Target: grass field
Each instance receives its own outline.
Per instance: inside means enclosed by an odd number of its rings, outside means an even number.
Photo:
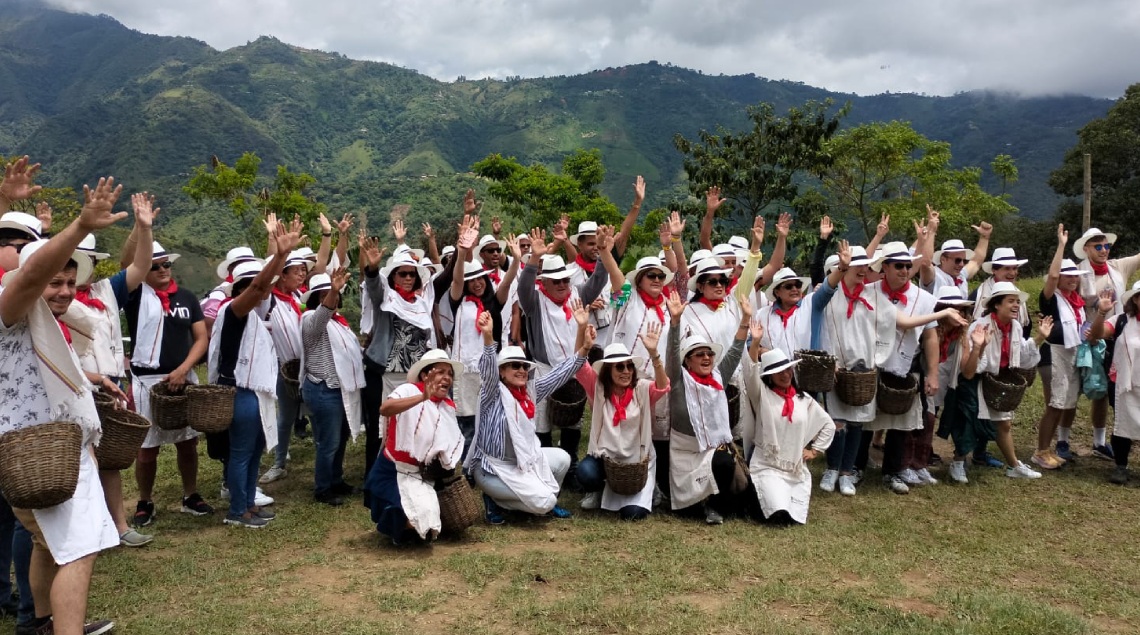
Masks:
[[[431,547],[397,550],[379,537],[359,503],[332,510],[311,501],[313,445],[306,440],[293,446],[289,477],[266,488],[277,500],[278,520],[262,532],[224,527],[220,517],[194,518],[177,513],[180,487],[170,448],[161,456],[154,544],[140,550],[117,549],[98,559],[89,615],[117,620],[119,634],[195,633],[487,633],[646,633],[1059,634],[1140,632],[1140,488],[1108,485],[1109,462],[1087,457],[1091,436],[1084,401],[1072,439],[1081,459],[1035,482],[1007,479],[1002,470],[971,468],[969,485],[948,484],[944,465],[933,471],[944,483],[899,496],[886,492],[873,469],[854,499],[815,491],[808,525],[778,530],[737,519],[718,527],[661,513],[634,525],[603,512],[583,512],[571,520],[474,527],[461,540],[444,540]],[[1015,431],[1020,457],[1028,460],[1042,403],[1039,381],[1018,411]],[[202,456],[201,492],[218,507],[219,466]],[[362,482],[362,444],[356,444],[346,460],[350,482]],[[578,496],[564,493],[561,503],[576,510]],[[935,450],[948,459],[951,448],[938,439]],[[818,459],[812,469],[817,482],[823,464]]]

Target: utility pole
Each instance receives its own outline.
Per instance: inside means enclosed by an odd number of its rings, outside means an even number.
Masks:
[[[1091,225],[1092,178],[1091,171],[1091,154],[1085,152],[1084,157],[1084,188],[1083,213],[1082,232],[1087,231]]]

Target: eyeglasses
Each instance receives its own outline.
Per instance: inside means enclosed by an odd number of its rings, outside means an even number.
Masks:
[[[415,277],[418,273],[414,270],[400,270],[394,273],[398,277]]]
[[[716,277],[714,278],[707,278],[699,282],[702,284],[706,284],[716,286],[723,286],[727,287],[729,283],[729,279],[725,277]]]
[[[27,242],[19,242],[5,241],[0,243],[0,247],[11,247],[18,253],[20,253],[24,247],[31,243]]]
[[[913,268],[913,263],[909,262],[893,262],[889,264],[896,270],[909,270]]]
[[[1098,252],[1103,251],[1110,251],[1112,248],[1112,243],[1102,243],[1091,246]]]
[[[968,260],[964,258],[953,258],[952,261],[957,265],[962,265],[968,262]]]
[[[172,266],[172,262],[168,261],[164,261],[166,262],[151,265],[150,270],[152,272],[156,272],[160,269],[170,269]]]
[[[697,358],[704,358],[706,357],[711,358],[715,357],[715,353],[708,349],[703,349],[692,352],[687,356]]]
[[[501,248],[497,247],[489,247],[482,250],[481,249],[481,253],[489,253],[494,254],[501,253]]]
[[[798,290],[802,288],[802,282],[797,280],[780,285],[776,290],[779,291]]]
[[[516,362],[508,362],[503,364],[504,367],[510,370],[515,371],[528,368],[526,363],[520,362],[514,361]]]
[[[558,286],[569,285],[571,281],[567,278],[562,279],[549,279],[543,284],[549,284],[553,286]]]
[[[624,362],[616,363],[612,365],[615,370],[619,372],[629,372],[634,371],[635,367],[633,363],[629,361]]]
[[[644,277],[650,280],[657,281],[661,281],[665,279],[666,275],[659,272],[654,271],[644,274]]]

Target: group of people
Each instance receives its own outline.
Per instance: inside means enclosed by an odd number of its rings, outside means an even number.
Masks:
[[[1114,235],[1091,228],[1074,241],[1070,260],[1063,226],[1040,300],[1042,316],[1034,325],[1016,280],[1024,261],[1008,248],[989,249],[992,226],[980,222],[973,250],[954,237],[938,243],[939,213],[929,209],[911,244],[890,240],[887,216],[865,248],[834,239],[831,221],[824,216],[807,277],[783,265],[791,216],[779,216],[772,254],[763,255],[766,222],[758,216],[747,236],[712,244],[713,218],[724,201],[716,187],[708,191],[696,252],[686,254],[685,220],[675,211],[659,229],[661,251],[620,268],[646,189],[639,176],[632,206],[619,229],[583,220],[573,234],[565,216],[553,228],[506,236],[496,218],[484,235],[473,191],[465,196],[455,244],[439,249],[433,229],[424,224],[425,249],[411,248],[403,220],[394,221],[392,254],[362,230],[356,241],[362,316],[356,330],[340,312],[351,281],[351,215],[333,223],[321,215],[319,247],[311,250],[301,221],[267,216],[264,258],[251,245],[235,246],[217,267],[218,285],[203,300],[174,282],[176,260],[151,234],[158,207],[146,192],[131,196],[134,224],[115,275],[96,280],[95,265],[110,255],[97,251],[95,233],[128,216],[112,211],[123,190],[110,177],[85,190],[83,210],[71,224],[52,232],[50,208],[33,215],[8,210],[12,203],[36,197],[35,166],[25,157],[7,166],[0,189],[0,391],[0,435],[63,419],[85,431],[78,486],[72,499],[49,509],[23,510],[0,504],[0,568],[14,544],[27,632],[107,633],[110,623],[85,624],[87,590],[96,554],[114,545],[143,546],[153,538],[138,531],[155,521],[154,484],[160,447],[173,443],[182,484],[181,512],[205,517],[214,511],[198,491],[198,431],[151,428],[136,459],[137,511],[128,524],[119,471],[101,470],[93,454],[101,429],[91,393],[100,391],[153,420],[151,391],[199,382],[196,366],[206,364],[205,382],[235,388],[229,431],[206,435],[207,455],[221,463],[226,524],[256,530],[274,521],[273,501],[258,486],[288,477],[291,437],[300,412],[307,413],[315,446],[312,494],[317,502],[337,507],[360,491],[378,530],[398,545],[431,542],[442,530],[439,490],[463,477],[482,492],[485,520],[492,525],[528,515],[570,518],[559,500],[564,487],[583,492],[579,505],[638,521],[661,509],[695,515],[714,525],[734,516],[777,525],[806,523],[813,485],[808,463],[825,455],[819,489],[854,497],[879,439],[883,485],[897,494],[938,482],[931,473],[934,433],[953,440],[949,479],[967,483],[967,463],[1003,468],[1008,477],[1034,479],[1072,460],[1069,434],[1079,394],[1093,400],[1094,454],[1116,460],[1113,482],[1125,483],[1131,440],[1140,436],[1140,373],[1132,375],[1131,358],[1140,352],[1140,284],[1125,288],[1140,258],[1110,259]],[[990,406],[984,382],[1039,371],[1048,401],[1030,462],[1018,459],[1011,432],[1013,412]],[[358,490],[343,477],[346,443],[364,434],[365,479]],[[834,362],[836,390],[805,386],[807,357]],[[886,411],[875,395],[884,385],[901,404]],[[1104,436],[1109,404],[1117,415],[1111,442]],[[861,399],[837,386],[860,380]],[[125,350],[119,310],[125,314],[131,351]],[[261,453],[272,452],[272,466],[261,474]],[[970,281],[983,271],[991,276],[970,292]]]

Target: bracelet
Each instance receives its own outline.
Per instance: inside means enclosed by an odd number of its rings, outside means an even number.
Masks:
[[[331,237],[332,234],[331,231],[326,233],[324,232],[321,233],[322,237]]]
[[[671,235],[671,241],[674,242],[681,242],[681,239],[679,235]]]
[[[667,244],[662,246],[662,250],[667,252],[672,250],[672,246],[669,244]]]

